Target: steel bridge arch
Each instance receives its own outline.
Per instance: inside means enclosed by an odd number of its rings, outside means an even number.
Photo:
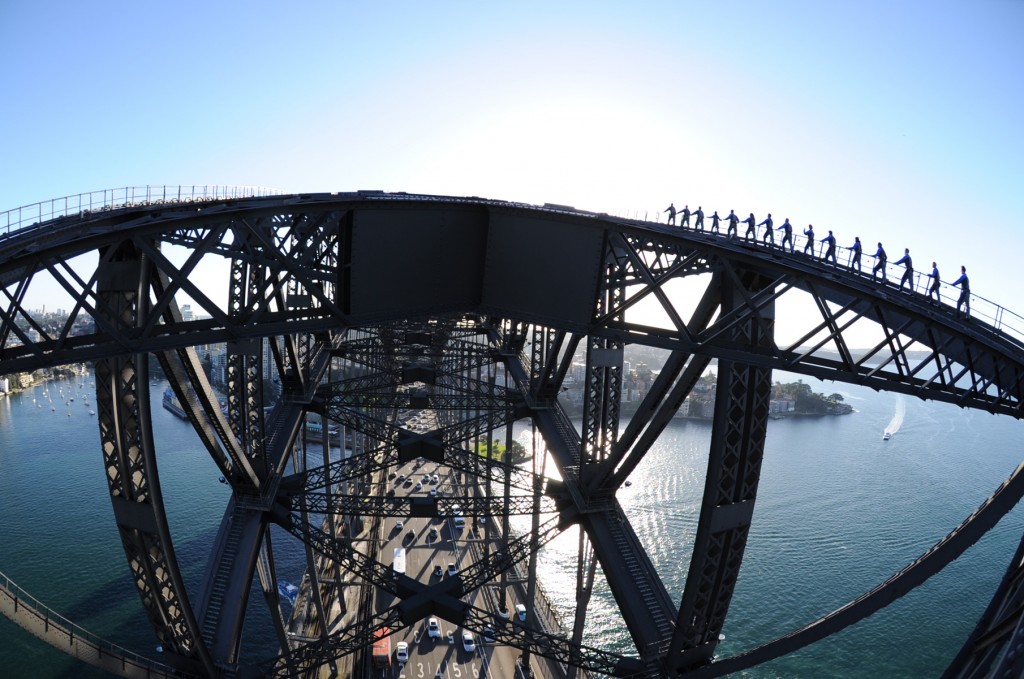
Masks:
[[[514,386],[496,411],[534,420],[558,462],[565,484],[548,490],[566,523],[583,525],[589,545],[580,551],[582,581],[591,581],[600,562],[637,648],[638,661],[580,651],[585,612],[577,614],[572,643],[559,647],[553,639],[507,640],[613,674],[718,674],[746,662],[741,658],[708,665],[727,611],[752,515],[764,439],[771,370],[777,369],[913,395],[1021,418],[1024,351],[1018,338],[986,323],[959,319],[954,310],[822,261],[704,232],[682,230],[552,206],[540,207],[478,199],[359,192],[133,205],[63,217],[0,236],[0,374],[80,361],[96,361],[101,436],[114,512],[137,584],[158,635],[184,671],[214,676],[236,663],[248,583],[257,573],[273,601],[270,520],[297,528],[324,550],[338,549],[280,513],[297,477],[286,472],[305,412],[325,407],[316,394],[334,355],[363,356],[383,378],[373,385],[377,400],[386,392],[406,403],[401,346],[431,347],[443,354],[451,342],[475,343],[468,362],[501,364]],[[712,359],[720,363],[709,478],[682,602],[672,602],[613,497]],[[193,604],[185,594],[162,507],[145,391],[148,353],[156,354],[202,440],[235,491],[217,542],[216,572],[207,573],[203,596]],[[910,566],[877,594],[783,643],[744,657],[763,659],[845,626],[955,557],[1016,502],[1022,492],[1016,472],[983,507],[934,550],[926,568]],[[621,432],[619,408],[623,347],[634,342],[670,351],[659,380]],[[567,425],[556,398],[572,356],[582,343],[587,348],[587,386],[583,432]],[[72,316],[62,327],[47,327],[25,306],[28,292],[43,277],[57,283],[75,300]],[[408,444],[408,433],[361,413],[353,416],[351,401],[334,414],[407,455],[446,447],[429,436]],[[228,414],[221,414],[193,346],[226,341],[230,354]],[[817,311],[794,341],[782,344],[775,337],[780,302],[797,293]],[[258,392],[266,376],[258,360],[264,338],[278,338],[268,344],[284,397],[265,419]],[[204,258],[222,258],[232,269],[227,303],[193,280]],[[992,654],[993,630],[1008,626],[1005,611],[988,613],[975,636],[985,642],[957,659],[963,666]],[[339,654],[327,637],[289,655],[292,666],[305,666]],[[876,326],[876,344],[857,354],[845,337],[852,326]],[[675,281],[703,280],[701,294],[679,304]],[[655,306],[663,322],[651,325],[630,316],[642,303]],[[209,318],[185,319],[176,302],[184,294]],[[169,245],[184,249],[184,262],[166,256]],[[372,564],[352,565],[378,584]],[[495,576],[503,564],[490,564],[480,575]],[[225,597],[243,602],[240,608],[224,609]],[[439,593],[431,606],[455,605]]]

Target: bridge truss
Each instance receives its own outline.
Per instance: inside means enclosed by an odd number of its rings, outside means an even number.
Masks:
[[[1024,344],[998,327],[959,318],[953,309],[814,259],[733,239],[564,209],[455,198],[357,192],[128,205],[53,220],[0,235],[0,373],[78,362],[95,363],[101,453],[116,524],[141,601],[168,659],[183,675],[296,675],[361,654],[383,627],[393,633],[433,615],[560,664],[571,677],[579,671],[616,676],[721,676],[788,653],[859,621],[920,584],[978,540],[1024,493],[1020,468],[950,535],[890,579],[824,618],[760,647],[714,662],[753,519],[767,425],[772,371],[778,369],[1021,418],[1024,387]],[[690,565],[681,599],[674,601],[615,496],[713,362],[717,363],[713,425],[705,488],[693,544],[677,546]],[[200,440],[232,491],[201,585],[188,589],[177,559],[158,479],[159,446],[151,427],[150,357],[155,357]],[[488,517],[483,551],[459,576],[428,585],[394,573],[354,537],[378,529],[380,517],[435,516],[457,502],[473,517]],[[566,530],[578,531],[576,608],[562,631],[511,621],[467,602],[467,595],[497,585],[496,609],[505,610],[510,573],[524,573],[535,592],[537,550]],[[1020,554],[947,676],[983,676],[1016,667],[1006,648],[1020,640]],[[314,621],[300,640],[289,633],[276,585],[275,544],[288,536],[305,551]],[[389,496],[388,474],[397,465],[417,458],[444,464],[466,479],[460,496],[406,499]],[[587,642],[589,600],[601,575],[633,643],[630,652],[615,653]],[[631,416],[621,410],[625,353],[631,345],[661,348],[665,357],[654,383]],[[258,663],[242,657],[243,625],[254,580],[273,622],[278,646]],[[512,424],[525,419],[543,439],[523,466],[479,452],[512,443]],[[69,316],[57,323],[30,309],[36,289],[57,285],[73,302]],[[196,348],[213,342],[226,344],[222,405]],[[578,360],[582,363],[582,421],[574,423],[560,397]],[[351,455],[332,455],[326,432],[318,447],[306,435],[309,420],[336,426]],[[378,611],[348,595],[355,588],[392,595],[396,604]],[[340,626],[330,610],[357,606]],[[529,530],[512,524],[516,514],[532,517]],[[868,350],[852,349],[867,336]]]

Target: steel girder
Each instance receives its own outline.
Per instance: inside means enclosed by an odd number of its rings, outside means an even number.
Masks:
[[[214,664],[200,636],[198,623],[190,605],[175,557],[160,488],[155,447],[151,427],[147,357],[144,353],[96,361],[96,399],[104,461],[113,510],[134,581],[151,622],[172,664],[193,672],[215,673]],[[147,258],[129,243],[123,243],[104,252],[97,270],[97,298],[104,313],[103,322],[129,331],[150,322],[150,287],[153,274]]]
[[[338,254],[359,215],[395,208],[435,210],[444,203],[453,211],[485,208],[514,218],[549,219],[551,228],[596,229],[619,250],[621,300],[585,325],[550,316],[530,318],[540,324],[626,343],[634,342],[858,384],[1020,417],[1024,382],[1020,342],[980,322],[964,323],[950,307],[930,305],[925,296],[900,292],[855,273],[843,273],[812,258],[791,255],[700,232],[689,232],[582,214],[567,215],[498,203],[387,196],[331,197],[321,195],[240,200],[212,205],[129,209],[61,221],[50,234],[41,228],[8,235],[0,241],[0,370],[8,372],[58,363],[79,362],[130,351],[168,349],[186,345],[327,330],[354,320],[336,300],[349,261]],[[208,318],[173,325],[155,321],[130,333],[104,323],[98,309],[94,272],[73,258],[124,238],[135,239],[170,281],[170,287],[154,304],[164,307],[175,294],[187,294]],[[765,291],[700,333],[692,331],[668,290],[671,281],[718,271],[731,272],[736,266],[759,271],[773,281]],[[745,316],[756,315],[760,305],[799,293],[821,312],[821,321],[807,325],[799,341],[752,352],[722,341],[723,333]],[[263,282],[259,296],[238,310],[223,308],[191,279],[203,257],[247,260],[278,273]],[[75,302],[67,322],[53,328],[24,304],[36,277],[53,279]],[[621,317],[645,300],[654,300],[669,320],[665,326],[646,326]],[[878,328],[878,343],[855,356],[844,338],[846,330],[867,324]],[[146,241],[178,244],[194,253],[183,265],[170,261]],[[94,329],[85,332],[81,320],[95,321]],[[516,317],[497,307],[489,312]],[[259,243],[259,247],[240,247],[240,243]]]
[[[1024,676],[1024,655],[1021,650],[1024,639],[1024,621],[1020,613],[1024,606],[1024,537],[1021,542],[1008,567],[1003,579],[978,624],[957,656],[943,675],[943,679],[967,679],[994,676]]]
[[[1024,498],[1024,464],[1021,464],[979,507],[958,526],[929,549],[887,580],[823,617],[785,635],[754,648],[691,671],[686,675],[698,679],[725,676],[763,663],[805,647],[864,619],[920,585],[966,551]],[[1018,607],[1011,610],[1000,610],[1002,628],[1021,624],[1022,609]],[[962,656],[954,661],[953,670],[972,652],[987,653],[989,649],[983,647],[971,648],[972,636]],[[1000,588],[992,601],[996,605],[1003,601],[1002,596],[1015,597],[1012,589]],[[1008,570],[1011,580],[1019,573],[1015,556]],[[992,622],[991,607],[978,626],[983,626]],[[997,644],[1003,643],[1005,639],[989,638]],[[999,676],[983,673],[982,676]],[[1006,651],[1005,645],[999,650]]]
[[[753,512],[766,435],[771,391],[771,371],[762,367],[719,361],[713,429],[704,494],[688,575],[666,662],[673,673],[711,663],[738,577]],[[764,307],[759,317],[733,327],[731,341],[758,347],[772,344],[772,324],[760,322],[771,317],[771,307]],[[721,299],[724,314],[743,303],[743,298],[760,291],[768,281],[753,273],[725,285]]]
[[[650,612],[623,611],[646,667],[655,673],[691,669],[692,676],[710,676],[752,664],[849,625],[926,578],[983,533],[1021,494],[1018,474],[947,539],[915,564],[841,611],[745,656],[698,668],[712,648],[731,596],[756,488],[763,386],[774,368],[931,398],[1021,418],[1023,361],[1020,343],[985,324],[957,320],[949,309],[807,259],[761,249],[750,244],[589,215],[462,199],[301,196],[149,211],[130,209],[61,225],[50,235],[0,238],[0,372],[99,357],[106,391],[101,429],[113,498],[137,493],[143,508],[152,497],[153,447],[145,443],[148,402],[133,382],[145,372],[138,358],[148,351],[166,352],[213,340],[234,342],[243,361],[235,365],[228,427],[219,426],[202,397],[189,407],[206,435],[207,447],[241,493],[243,512],[270,510],[301,415],[286,417],[270,437],[277,451],[266,491],[251,491],[239,461],[257,459],[251,442],[261,440],[254,387],[266,379],[251,364],[258,351],[245,342],[271,337],[274,365],[300,414],[318,380],[311,370],[328,346],[298,337],[354,325],[376,327],[365,365],[389,386],[407,384],[408,372],[478,372],[497,352],[517,375],[517,388],[566,473],[566,487],[552,489],[565,504],[563,521],[577,521],[587,529],[580,550],[580,596],[588,595],[594,566],[623,557],[647,557],[627,526],[613,536],[613,524],[625,519],[612,496],[709,359],[719,359],[721,416],[716,415],[716,436],[701,523],[698,547],[671,640],[651,620],[675,611],[651,566],[638,581],[654,591]],[[404,220],[419,210],[490,212],[487,228],[500,229],[494,218],[536,220],[553,229],[597,230],[603,244],[595,264],[597,297],[587,322],[559,317],[551,305],[539,310],[507,309],[486,299],[481,310],[509,321],[494,327],[475,307],[422,312],[419,327],[392,325],[400,316],[355,316],[346,301],[359,282],[350,269],[360,254],[352,237],[361,216],[396,206]],[[633,342],[672,350],[671,368],[622,435],[618,437],[618,348]],[[478,440],[502,400],[456,379],[436,391],[438,398],[485,411],[472,422],[454,415],[446,426],[452,441]],[[163,552],[156,570],[167,577],[160,516],[113,502],[133,570],[154,545]],[[158,586],[165,599],[148,608],[173,648],[202,654],[202,643],[181,611],[172,576],[169,587],[147,581],[139,589],[147,603]],[[576,346],[587,337],[588,402],[582,436],[553,403]],[[55,280],[75,301],[69,321],[55,327],[36,317],[25,302],[36,276]],[[225,309],[189,279],[206,256],[230,260],[238,289]],[[820,316],[789,344],[779,345],[772,333],[779,300],[800,293]],[[381,445],[367,469],[388,464],[384,450],[395,443],[394,413],[401,403],[395,395],[374,414],[371,402],[356,399],[354,420],[371,423]],[[708,290],[728,289],[728,300],[711,302],[712,314],[684,313],[669,287],[688,276],[714,278]],[[188,373],[195,360],[185,353],[168,362],[185,397],[202,379]],[[864,322],[878,328],[880,339],[866,351],[855,352],[845,335]],[[657,327],[634,322],[628,312],[653,300],[667,320]],[[175,294],[188,295],[210,318],[188,321],[174,315]],[[160,242],[182,245],[191,253],[184,263],[174,263],[160,250]],[[987,629],[1005,629],[1020,617],[1002,607]],[[100,252],[95,270],[74,263],[76,254]],[[428,317],[445,319],[436,338],[422,328]],[[624,598],[626,578],[613,576],[608,583]],[[470,456],[468,468],[497,480]],[[73,322],[88,318],[94,326],[82,334]],[[248,453],[220,449],[235,439]],[[532,336],[530,360],[518,354]],[[455,337],[467,346],[450,351]],[[491,347],[478,339],[489,330]]]
[[[568,641],[564,636],[548,634],[513,621],[492,628],[494,614],[465,603],[459,598],[481,587],[559,534],[564,528],[559,517],[549,520],[533,535],[522,536],[509,542],[507,550],[477,561],[457,576],[427,586],[405,576],[395,577],[388,567],[359,553],[341,541],[330,540],[321,531],[293,515],[282,524],[300,539],[314,543],[319,550],[341,561],[381,589],[401,598],[399,603],[366,619],[359,620],[319,641],[311,643],[264,664],[255,673],[260,675],[271,670],[276,676],[298,676],[332,658],[338,658],[369,646],[373,642],[375,632],[387,626],[391,634],[408,627],[430,615],[436,615],[483,635],[487,626],[496,641],[571,665],[614,676],[635,676],[644,668],[636,659]],[[240,676],[249,676],[255,668],[240,668]]]
[[[517,496],[510,498],[510,505],[506,508],[500,499],[460,496],[450,496],[429,498],[397,497],[373,497],[305,492],[298,497],[305,501],[307,511],[317,514],[359,514],[371,516],[381,516],[400,517],[414,515],[443,516],[453,506],[457,506],[466,514],[472,516],[491,516],[530,515],[534,513],[532,496]],[[546,513],[557,511],[554,503],[548,499],[539,511]]]
[[[4,371],[27,370],[55,363],[72,363],[141,348],[153,350],[192,344],[328,330],[349,317],[336,302],[340,245],[355,215],[395,205],[394,198],[327,199],[315,197],[249,200],[201,207],[126,210],[118,214],[88,215],[74,224],[66,219],[49,235],[36,228],[19,238],[17,231],[0,241],[0,353]],[[607,231],[609,241],[621,248],[623,299],[588,326],[572,329],[622,342],[637,342],[890,390],[1020,417],[1023,376],[1020,343],[980,323],[964,324],[950,308],[930,306],[924,296],[901,293],[856,274],[841,274],[811,258],[789,255],[706,234],[659,228],[607,218],[576,216],[573,223]],[[109,242],[144,235],[153,240],[176,244],[195,252],[183,265],[170,262],[156,249],[146,252],[171,281],[168,291],[155,302],[161,307],[175,294],[187,294],[210,318],[172,326],[156,321],[129,334],[96,321],[95,276],[72,260]],[[716,270],[730,270],[737,265],[760,270],[774,281],[768,290],[700,334],[689,329],[667,290],[669,282]],[[823,316],[819,323],[808,325],[801,341],[752,353],[720,341],[725,331],[764,303],[797,293],[808,296]],[[253,261],[279,273],[264,283],[259,296],[239,309],[222,308],[190,279],[205,256]],[[38,320],[24,302],[35,278],[50,278],[76,300],[67,324],[52,329]],[[667,327],[651,327],[620,320],[623,314],[646,299],[654,299],[670,319]],[[843,338],[848,327],[869,324],[882,330],[878,344],[855,356]],[[74,324],[87,318],[96,322],[94,332],[81,334]],[[552,317],[542,324],[557,329],[562,323]],[[483,203],[493,210],[513,210],[505,205]],[[241,242],[258,243],[260,248],[239,249]],[[537,219],[552,215],[552,211],[537,211]],[[453,210],[467,203],[453,200]],[[529,213],[519,206],[513,214]],[[421,204],[407,199],[406,206]]]
[[[579,462],[582,439],[558,404],[549,402],[530,413],[562,475],[565,492],[571,503],[604,571],[605,576],[636,645],[644,653],[653,648],[655,653],[664,640],[675,614],[673,605],[651,562],[614,497],[603,495],[591,498],[580,482]],[[529,389],[531,371],[519,360],[510,356],[507,364],[511,374],[525,391]],[[496,343],[502,343],[501,338],[496,337]],[[586,592],[580,592],[577,596],[586,596]]]
[[[343,540],[332,540],[315,525],[316,521],[291,511],[287,518],[278,519],[287,530],[363,579],[400,598],[401,622],[405,626],[432,613],[481,632],[485,623],[466,619],[464,604],[445,600],[443,591],[448,584],[425,587],[405,578],[395,578],[388,567],[370,556],[359,553]],[[502,550],[484,556],[463,570],[458,579],[462,588],[453,593],[459,595],[475,590],[535,552],[546,541],[564,529],[564,519],[558,517],[544,527],[538,526],[536,534],[506,539]],[[594,671],[636,672],[640,667],[637,661],[601,652],[556,636],[532,631],[515,633],[509,642],[526,651],[585,666]],[[362,619],[353,625],[310,647],[296,650],[276,662],[281,672],[290,673],[332,657],[338,657],[364,647],[372,641],[372,631],[379,626]],[[307,492],[296,497],[302,500],[304,508],[315,514],[354,511],[344,496],[318,497]],[[516,506],[530,504],[530,513],[536,513],[538,499],[535,495],[497,503],[484,498],[466,501],[466,512],[472,514],[476,504],[503,515],[516,511]],[[307,486],[321,483],[320,479],[337,476],[325,469],[314,473],[306,479]],[[555,486],[556,504],[566,505],[565,493]],[[361,498],[355,502],[363,505],[359,513],[378,513]],[[390,513],[396,501],[382,498],[381,508]],[[353,459],[337,465],[341,468],[353,466]],[[447,375],[438,373],[438,382],[443,384]],[[539,488],[541,479],[536,478],[532,486]],[[464,416],[482,422],[482,417],[471,417],[468,413]],[[287,481],[281,488],[291,487],[295,483]],[[446,497],[441,503],[460,501]],[[394,616],[385,616],[397,624]]]

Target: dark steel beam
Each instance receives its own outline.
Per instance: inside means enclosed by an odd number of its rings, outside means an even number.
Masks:
[[[215,672],[214,663],[202,639],[176,560],[160,488],[150,414],[148,362],[144,354],[103,360],[96,363],[96,402],[103,456],[114,515],[136,587],[152,624],[171,664],[193,672],[204,671],[212,677]],[[148,321],[150,269],[144,257],[129,243],[124,243],[103,257],[98,273],[98,292],[108,323],[130,329]]]
[[[767,427],[772,372],[760,367],[719,360],[712,439],[702,504],[688,576],[665,663],[671,672],[686,671],[710,662],[714,654],[738,577],[756,497]],[[756,347],[772,346],[772,305],[764,305],[745,324],[732,326],[730,341]],[[722,305],[726,311],[749,303],[751,297],[771,282],[753,273],[735,275],[723,284]]]

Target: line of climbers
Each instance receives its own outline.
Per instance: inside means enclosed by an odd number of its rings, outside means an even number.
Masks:
[[[743,239],[758,241],[757,228],[763,226],[767,227],[760,240],[769,247],[775,247],[774,230],[783,231],[780,246],[784,252],[788,243],[790,253],[794,253],[793,227],[787,218],[781,226],[775,227],[770,212],[765,220],[757,222],[753,214],[742,220],[731,209],[728,216],[720,217],[716,211],[708,217],[710,224],[709,231],[720,234],[720,222],[727,222],[726,238],[738,238],[738,223],[748,224]],[[703,232],[705,215],[701,207],[691,212],[687,206],[677,212],[673,203],[663,211],[668,213],[668,225],[675,225],[677,213],[681,216],[679,227],[690,228],[690,217],[694,217],[693,229]],[[957,302],[957,316],[961,317],[961,306],[965,317],[970,315],[970,295],[969,282],[965,266],[961,266],[961,276],[950,285],[961,288],[961,293]],[[904,256],[893,264],[906,266],[899,285],[900,291],[906,283],[909,291],[913,292],[913,266],[909,248],[905,248]],[[837,265],[836,240],[830,229],[828,235],[820,241],[822,252],[818,256]],[[876,263],[871,272],[872,280],[880,272],[882,284],[887,284],[886,271],[887,255],[880,241],[875,254]],[[863,273],[861,266],[862,247],[859,237],[855,237],[852,246],[841,248],[851,251],[847,267]],[[936,262],[932,262],[932,272],[927,276],[931,280],[927,294],[929,299],[939,303],[940,277]],[[806,238],[803,254],[815,256],[815,236],[812,224],[802,231]]]

